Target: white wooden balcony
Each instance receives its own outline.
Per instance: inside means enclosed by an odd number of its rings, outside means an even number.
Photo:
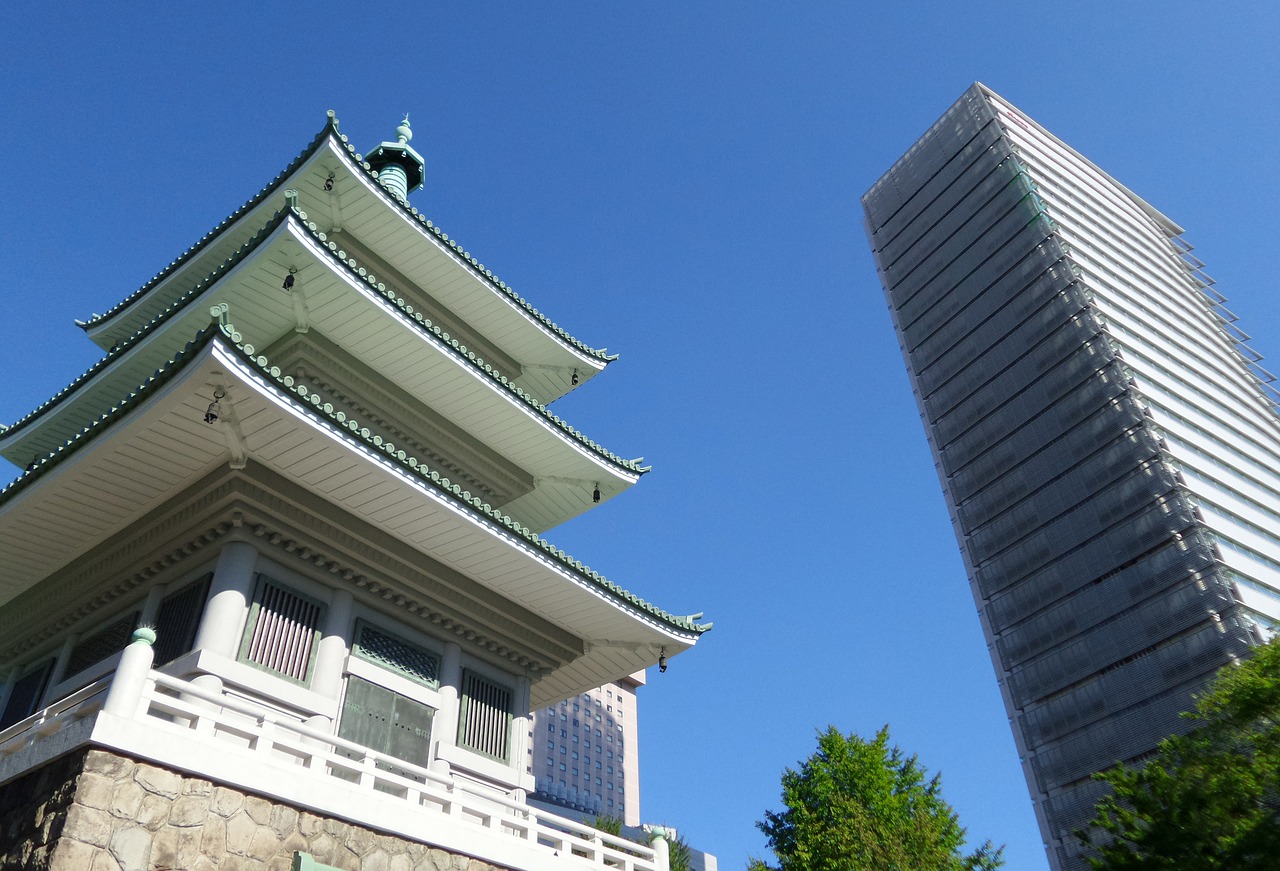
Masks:
[[[117,670],[0,732],[0,782],[7,781],[71,750],[91,745],[264,796],[300,808],[501,865],[534,871],[590,867],[634,871],[668,871],[666,842],[646,847],[525,804],[522,792],[509,793],[479,770],[467,770],[454,761],[446,774],[382,754],[227,692],[211,692],[192,682],[151,669],[151,644],[136,640],[123,651]]]

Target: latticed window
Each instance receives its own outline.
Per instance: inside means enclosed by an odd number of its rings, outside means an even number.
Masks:
[[[502,761],[508,760],[510,725],[512,720],[513,690],[474,672],[464,670],[458,741],[459,745]]]
[[[131,634],[136,627],[139,615],[139,611],[132,611],[114,621],[107,626],[81,640],[71,651],[65,671],[66,676],[72,676],[120,651],[128,644]]]
[[[356,637],[353,652],[356,656],[374,663],[430,688],[439,687],[439,657],[430,651],[359,620],[356,627]]]
[[[268,671],[301,683],[309,681],[325,611],[323,604],[260,574],[239,655],[239,660],[257,665]]]
[[[39,702],[47,686],[48,679],[52,670],[53,660],[48,659],[29,671],[14,682],[3,712],[0,716],[0,729],[4,729],[34,713]]]
[[[198,581],[166,596],[160,602],[156,618],[156,640],[154,647],[155,664],[160,667],[192,649],[206,601],[211,577],[210,573]]]

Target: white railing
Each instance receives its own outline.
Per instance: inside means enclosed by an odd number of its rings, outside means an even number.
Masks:
[[[318,810],[353,809],[347,818],[440,846],[441,819],[458,825],[472,854],[485,859],[485,844],[510,858],[508,846],[521,842],[536,855],[539,868],[582,863],[618,871],[667,871],[665,844],[646,846],[535,808],[500,791],[380,753],[267,708],[151,669],[151,645],[136,641],[127,648],[114,675],[98,681],[0,733],[0,761],[38,741],[104,711],[87,742],[140,752],[159,762],[252,790],[268,782],[282,799]],[[308,799],[328,795],[330,807],[308,804]]]

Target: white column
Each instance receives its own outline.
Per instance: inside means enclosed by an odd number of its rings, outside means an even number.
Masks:
[[[664,827],[652,826],[654,827],[646,827],[650,835],[650,842],[655,854],[655,865],[658,871],[669,871],[670,866],[669,837],[669,830]]]
[[[523,775],[529,766],[529,729],[532,721],[529,710],[531,699],[531,682],[528,675],[522,675],[518,680],[515,696],[516,709],[512,721],[511,752],[513,768]],[[521,788],[513,797],[518,801],[524,801],[527,793]]]
[[[233,659],[237,656],[241,630],[253,592],[254,574],[257,552],[253,546],[245,542],[234,541],[227,544],[220,553],[216,564],[204,613],[193,644],[194,650],[206,649]],[[193,683],[211,693],[222,693],[222,680],[215,675],[201,674],[192,679]]]
[[[167,587],[154,586],[149,591],[140,612],[138,626],[154,626],[157,617],[160,602]]]
[[[339,589],[334,591],[329,604],[326,620],[318,647],[311,683],[312,690],[328,698],[337,700],[341,691],[343,668],[347,652],[347,635],[351,617],[353,600],[351,593],[346,590]],[[333,723],[330,717],[315,714],[307,720],[307,725],[323,731],[331,731]]]
[[[444,646],[439,677],[439,688],[440,708],[435,715],[433,725],[434,739],[437,745],[456,745],[459,713],[460,691],[462,675],[460,646],[455,642],[446,642]],[[437,758],[431,761],[431,769],[444,774],[449,774],[450,768],[448,761]]]
[[[233,658],[237,655],[241,629],[253,590],[254,574],[257,552],[253,546],[245,542],[231,542],[224,547],[218,557],[204,614],[194,642],[194,649],[205,649]]]
[[[156,637],[151,629],[141,628],[134,631],[131,642],[124,650],[103,706],[104,712],[131,719],[137,715],[142,694],[148,678],[154,655],[152,647]]]

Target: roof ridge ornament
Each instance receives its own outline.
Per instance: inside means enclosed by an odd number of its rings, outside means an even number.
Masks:
[[[407,203],[407,194],[422,187],[425,175],[425,160],[408,144],[414,135],[406,112],[404,118],[395,129],[396,141],[384,141],[365,156],[365,161],[376,174],[382,185],[398,199]]]

